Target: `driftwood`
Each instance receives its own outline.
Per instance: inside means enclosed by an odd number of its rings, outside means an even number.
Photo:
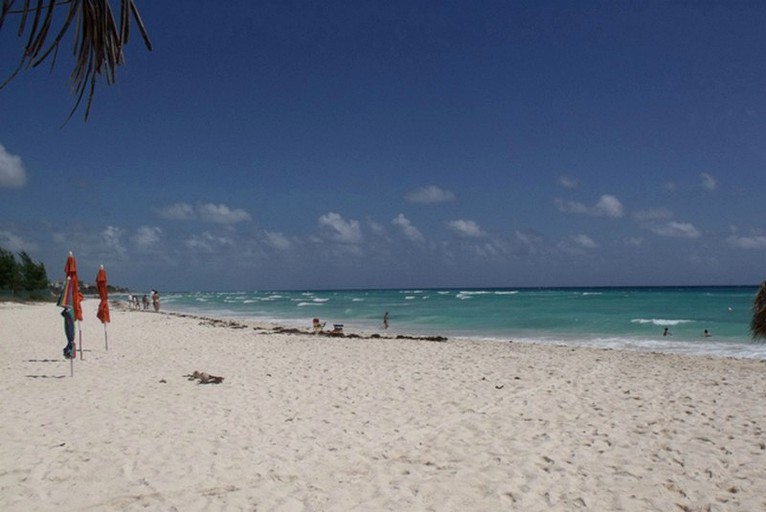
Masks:
[[[204,372],[195,371],[188,375],[183,375],[189,379],[187,380],[198,380],[198,384],[218,384],[223,383],[224,377],[216,376],[211,375]]]

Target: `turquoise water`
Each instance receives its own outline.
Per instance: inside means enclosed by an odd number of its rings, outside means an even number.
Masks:
[[[330,326],[337,323],[344,324],[346,332],[369,333],[442,335],[449,337],[466,337],[491,341],[513,341],[564,344],[766,359],[766,344],[751,341],[749,330],[752,303],[758,287],[741,287],[498,289],[282,291],[163,293],[163,310],[219,317],[246,319],[309,328],[315,316]],[[382,319],[385,311],[389,311],[390,327],[384,332]],[[662,336],[666,326],[672,335]],[[711,333],[711,337],[703,337],[706,329]]]

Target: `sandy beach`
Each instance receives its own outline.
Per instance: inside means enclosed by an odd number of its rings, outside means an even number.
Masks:
[[[97,299],[84,301],[83,360],[74,360],[74,377],[61,351],[65,344],[63,321],[55,305],[0,304],[0,335],[3,350],[0,422],[0,511],[156,510],[161,511],[573,511],[766,511],[766,362],[510,343],[339,338],[279,333],[265,327],[113,308],[106,351],[102,324],[96,319]],[[225,378],[221,384],[202,384],[188,377],[194,370]]]

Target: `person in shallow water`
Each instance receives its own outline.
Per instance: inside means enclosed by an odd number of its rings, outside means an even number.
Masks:
[[[663,336],[672,336],[672,333],[670,333],[669,328],[665,327],[663,334]]]

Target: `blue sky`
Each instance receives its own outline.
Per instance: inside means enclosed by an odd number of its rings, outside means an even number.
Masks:
[[[753,1],[501,1],[462,2],[404,1],[366,2],[233,1],[189,8],[188,2],[136,0],[155,48],[149,53],[134,29],[116,85],[99,84],[89,122],[82,122],[83,109],[62,127],[74,101],[67,88],[69,43],[66,39],[52,73],[47,66],[25,72],[0,91],[0,248],[26,252],[45,264],[51,279],[62,279],[67,251],[74,251],[83,280],[94,280],[99,265],[104,263],[112,283],[143,290],[411,287],[756,284],[766,278],[766,36],[766,3]],[[0,73],[11,73],[22,52],[14,23],[0,30]]]

